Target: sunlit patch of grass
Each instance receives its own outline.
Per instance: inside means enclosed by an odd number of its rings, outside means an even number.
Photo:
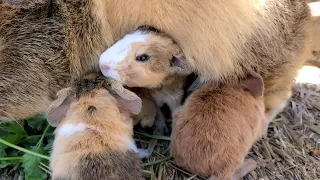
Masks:
[[[296,83],[305,83],[316,84],[320,84],[320,69],[318,67],[310,66],[304,66],[299,72],[299,73],[296,79]]]
[[[314,3],[310,3],[308,4],[311,10],[312,16],[320,16],[320,2],[312,2]]]

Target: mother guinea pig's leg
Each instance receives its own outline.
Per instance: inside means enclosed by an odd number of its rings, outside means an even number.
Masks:
[[[291,88],[290,90],[284,90],[275,92],[265,93],[264,100],[265,105],[265,109],[266,117],[269,123],[286,107],[290,98],[292,94]]]
[[[246,175],[255,170],[257,166],[257,162],[252,159],[245,159],[243,162],[243,163],[239,169],[231,176],[228,174],[220,174],[219,176],[213,175],[208,179],[210,180],[239,180],[243,179]]]
[[[245,159],[243,163],[239,169],[237,170],[235,174],[234,174],[232,179],[235,180],[239,180],[241,179],[248,174],[256,169],[257,165],[257,162],[252,159]]]

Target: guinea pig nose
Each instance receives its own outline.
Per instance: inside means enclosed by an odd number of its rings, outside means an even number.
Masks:
[[[100,67],[101,70],[106,70],[107,72],[110,68],[110,66],[103,64],[101,64]]]

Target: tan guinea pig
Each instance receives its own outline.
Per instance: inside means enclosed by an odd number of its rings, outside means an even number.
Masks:
[[[245,157],[255,141],[261,137],[266,130],[268,122],[265,116],[263,97],[263,83],[262,78],[258,75],[254,74],[249,76],[238,85],[233,86],[224,86],[218,87],[210,83],[197,90],[188,97],[184,105],[178,108],[174,114],[171,147],[171,152],[175,159],[177,164],[196,174],[207,176],[211,175],[211,179],[220,180],[225,180],[238,179],[255,169],[256,165],[255,161],[251,160],[245,160]]]
[[[137,114],[140,111],[135,108],[141,108],[141,101],[139,97],[134,94],[127,91],[127,95],[131,94],[130,99],[123,96],[118,94],[114,94],[108,90],[109,84],[106,78],[101,75],[91,74],[78,81],[72,87],[63,89],[58,94],[58,98],[52,103],[47,112],[47,118],[50,124],[57,125],[50,163],[53,180],[143,180],[142,173],[142,163],[140,158],[148,156],[147,150],[137,148],[133,139],[133,127],[130,112]]]

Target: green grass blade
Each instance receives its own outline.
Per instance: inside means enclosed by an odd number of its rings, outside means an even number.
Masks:
[[[0,161],[4,161],[17,160],[21,160],[22,157],[20,156],[16,157],[0,157]]]
[[[18,146],[10,143],[6,141],[1,138],[0,139],[0,143],[4,144],[10,147],[23,152],[26,153],[42,158],[48,160],[50,160],[50,157],[48,156],[46,156],[42,154],[37,153],[33,151],[28,150],[24,148]]]
[[[47,132],[50,126],[51,125],[47,125],[47,126],[42,135],[39,141],[36,146],[37,146],[38,149],[42,146],[45,135]]]
[[[51,176],[53,174],[49,171],[51,170],[46,169],[46,168],[41,166],[40,164],[39,167],[39,168]]]
[[[149,166],[161,163],[172,159],[174,157],[171,156],[169,156],[158,160],[146,163],[143,164],[144,168],[146,166]]]
[[[157,135],[151,135],[143,132],[135,131],[135,133],[146,137],[158,140],[162,140],[171,141],[170,137]]]

